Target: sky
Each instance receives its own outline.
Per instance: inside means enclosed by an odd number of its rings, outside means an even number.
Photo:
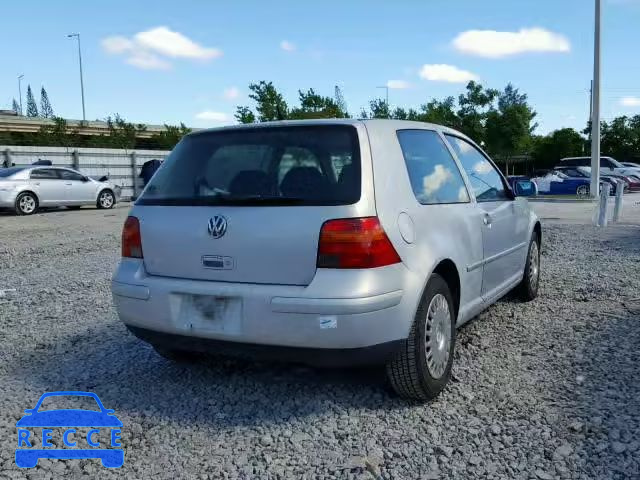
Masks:
[[[67,0],[24,0],[3,4],[4,21],[0,30],[2,68],[0,76],[0,108],[11,108],[12,98],[18,98],[18,75],[22,74],[23,109],[28,83],[37,95],[44,85],[56,115],[75,119],[82,118],[77,43],[66,34],[80,32],[81,38],[87,120],[94,120],[118,113],[128,121],[153,124],[185,124],[195,128],[235,123],[233,116],[237,105],[249,105],[248,84],[262,80],[272,81],[291,106],[297,104],[298,90],[312,88],[321,94],[333,96],[335,84],[341,87],[351,115],[357,115],[370,99],[385,96],[384,84],[389,87],[390,106],[416,107],[433,99],[461,93],[470,78],[490,87],[503,88],[509,81],[526,94],[537,112],[538,134],[564,127],[584,128],[589,114],[589,87],[593,72],[593,0],[405,0],[387,1],[335,0],[135,1],[82,2]],[[640,0],[602,0],[602,118],[607,120],[619,115],[640,114]]]

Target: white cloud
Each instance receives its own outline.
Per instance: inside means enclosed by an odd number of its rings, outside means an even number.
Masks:
[[[485,160],[482,160],[478,162],[473,166],[473,170],[480,175],[485,174],[490,172],[494,169],[493,168],[490,163]]]
[[[406,89],[411,88],[411,84],[409,82],[402,80],[389,80],[386,85],[389,89]]]
[[[440,164],[435,165],[433,173],[423,178],[423,186],[425,195],[429,197],[433,196],[440,188],[452,178],[452,172]]]
[[[453,41],[454,48],[463,53],[489,58],[500,58],[530,52],[558,52],[565,53],[571,50],[570,42],[565,36],[540,28],[523,28],[516,32],[485,30],[471,30],[460,33]]]
[[[102,40],[102,45],[105,51],[112,54],[118,54],[126,52],[133,49],[134,45],[132,41],[125,37],[121,36],[112,36],[106,38]]]
[[[640,97],[633,97],[629,96],[631,97],[625,97],[620,100],[620,105],[626,107],[640,107]]]
[[[233,100],[238,98],[240,94],[240,92],[238,88],[234,86],[224,90],[223,95],[223,97],[227,100]]]
[[[285,51],[289,52],[293,52],[296,48],[296,46],[292,43],[288,41],[284,40],[280,42],[280,48]]]
[[[419,74],[421,78],[432,81],[439,81],[453,83],[466,83],[472,80],[479,80],[479,77],[473,73],[451,65],[441,64],[426,64],[422,66]]]
[[[166,58],[180,58],[207,61],[219,57],[223,54],[221,50],[202,46],[180,33],[163,26],[160,26],[149,30],[137,33],[131,38],[120,36],[110,36],[102,40],[102,47],[107,53],[118,55],[122,54],[127,55],[126,63],[145,69],[169,69],[171,65]]]
[[[469,198],[468,193],[466,187],[462,186],[459,188],[458,195],[458,201],[461,202],[468,202]]]
[[[207,110],[196,114],[195,117],[198,120],[210,121],[215,122],[227,122],[231,121],[231,117],[226,113]]]
[[[169,57],[178,58],[188,58],[206,60],[216,58],[222,56],[222,51],[216,48],[207,48],[200,45],[178,32],[173,31],[163,26],[161,26],[144,32],[139,32],[134,36],[134,40],[140,45],[148,49]]]
[[[171,68],[171,64],[154,54],[144,51],[133,52],[125,61],[131,65],[142,69],[153,70],[166,70]]]

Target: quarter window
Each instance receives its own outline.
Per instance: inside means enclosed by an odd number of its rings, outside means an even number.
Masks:
[[[469,196],[461,174],[454,160],[441,138],[435,131],[425,130],[402,130],[397,132],[398,137],[403,153],[412,188],[418,201],[422,204],[464,203],[469,202]]]
[[[60,170],[60,177],[64,180],[83,181],[84,177],[80,174],[79,173],[68,170]]]
[[[458,137],[451,135],[446,135],[464,169],[468,176],[478,202],[498,201],[502,200],[511,199],[506,191],[502,176],[487,158],[474,146],[470,143]]]

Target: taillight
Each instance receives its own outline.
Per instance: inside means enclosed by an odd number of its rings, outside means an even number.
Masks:
[[[125,222],[122,233],[122,257],[139,258],[143,258],[139,221],[136,217],[128,216]]]
[[[401,262],[397,253],[383,229],[377,217],[330,220],[324,223],[321,229],[318,249],[317,268],[355,269],[380,267]]]

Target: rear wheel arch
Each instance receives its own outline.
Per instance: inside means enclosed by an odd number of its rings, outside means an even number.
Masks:
[[[461,281],[459,272],[457,266],[452,260],[447,258],[440,261],[436,266],[432,272],[438,274],[444,279],[448,286],[454,301],[455,315],[456,320],[459,311],[461,295]],[[424,285],[425,289],[431,276],[431,274]]]
[[[537,220],[532,231],[536,234],[538,242],[538,246],[539,248],[541,247],[542,237],[542,232],[541,223]]]

